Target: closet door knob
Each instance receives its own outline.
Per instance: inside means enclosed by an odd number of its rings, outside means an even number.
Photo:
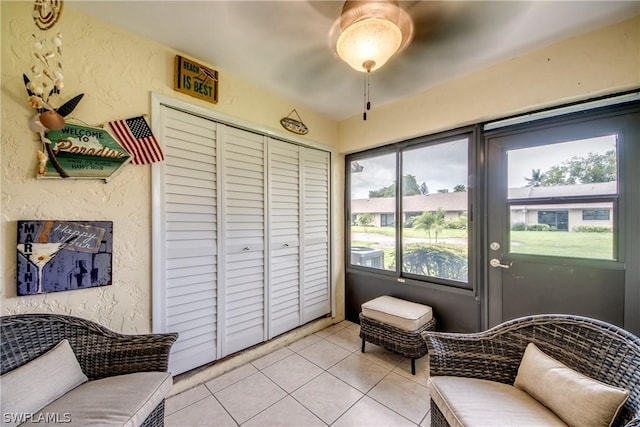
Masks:
[[[248,247],[249,246],[245,247],[241,250],[245,251],[249,251],[251,249]]]

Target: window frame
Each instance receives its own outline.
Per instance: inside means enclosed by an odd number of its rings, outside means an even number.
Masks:
[[[476,178],[481,165],[484,159],[479,158],[477,150],[480,145],[481,131],[481,125],[474,125],[453,130],[406,140],[376,148],[349,154],[345,156],[345,263],[347,271],[352,270],[361,271],[371,274],[395,278],[399,284],[407,284],[421,286],[442,286],[452,289],[470,290],[477,291],[480,252],[481,246],[480,236],[477,235],[479,227],[475,226],[477,219],[474,211],[481,206],[481,189],[476,187],[476,183],[482,180]],[[407,150],[455,141],[466,138],[468,143],[467,156],[468,178],[466,183],[467,189],[467,281],[463,282],[431,276],[425,276],[402,272],[402,249],[404,214],[402,207],[402,153]],[[395,237],[396,259],[395,270],[379,269],[351,263],[351,234],[352,230],[351,193],[351,164],[358,161],[389,154],[394,153],[396,166],[395,175],[397,184],[395,198]]]

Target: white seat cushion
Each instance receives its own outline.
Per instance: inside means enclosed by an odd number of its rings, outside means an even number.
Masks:
[[[0,424],[4,427],[15,426],[25,421],[27,414],[35,413],[64,394],[88,380],[82,370],[68,341],[64,339],[53,348],[42,355],[0,377],[0,405],[2,409],[2,419]]]
[[[417,330],[428,322],[432,320],[432,307],[388,296],[382,296],[361,304],[362,312],[364,316],[396,327],[403,330],[410,331]]]
[[[169,373],[165,372],[140,372],[131,374],[109,377],[84,383],[45,407],[33,417],[35,422],[26,423],[22,425],[43,425],[37,420],[52,414],[56,414],[66,427],[79,426],[124,426],[131,427],[140,426],[157,405],[164,399],[171,389],[173,381]]]
[[[428,386],[431,397],[447,420],[451,427],[471,427],[475,426],[490,427],[498,427],[567,426],[564,422],[553,413],[525,392],[511,385],[480,379],[443,376],[436,376],[429,379]]]

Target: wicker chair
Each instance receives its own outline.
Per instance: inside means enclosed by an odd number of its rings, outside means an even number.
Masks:
[[[608,384],[629,390],[630,396],[618,415],[613,426],[640,426],[640,338],[616,326],[594,319],[569,315],[537,315],[511,320],[481,333],[465,334],[422,332],[428,348],[431,376],[452,376],[485,379],[513,385],[526,345],[532,342],[548,355],[587,376]],[[431,426],[449,426],[436,404],[431,399]]]
[[[0,317],[1,356],[1,374],[8,372],[43,354],[64,339],[68,340],[85,375],[91,380],[137,372],[167,371],[169,354],[171,347],[177,338],[177,333],[136,335],[125,335],[114,332],[93,322],[72,316],[49,314],[24,314]],[[152,412],[144,421],[143,426],[164,426],[164,400]]]

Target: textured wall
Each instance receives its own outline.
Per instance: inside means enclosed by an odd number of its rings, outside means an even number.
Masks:
[[[33,47],[32,34],[51,36],[62,32],[65,81],[62,97],[65,101],[79,93],[86,94],[72,115],[76,122],[95,126],[114,120],[150,113],[150,91],[156,91],[266,127],[277,129],[281,118],[294,107],[291,102],[273,95],[225,73],[222,65],[210,64],[220,72],[220,101],[214,106],[173,91],[173,59],[177,52],[79,13],[71,8],[65,8],[59,23],[42,35],[31,19],[32,2],[15,2],[1,1],[1,56],[1,227],[0,233],[1,313],[50,312],[71,314],[94,320],[117,331],[145,333],[151,330],[151,172],[151,166],[128,165],[108,183],[100,180],[35,180],[36,151],[40,146],[36,136],[26,125],[34,111],[27,103],[21,74],[29,72]],[[110,220],[114,225],[113,286],[22,297],[16,297],[16,221],[21,219]],[[337,124],[331,120],[295,105],[310,129],[309,139],[332,147],[337,140]],[[341,213],[341,206],[334,206]]]

